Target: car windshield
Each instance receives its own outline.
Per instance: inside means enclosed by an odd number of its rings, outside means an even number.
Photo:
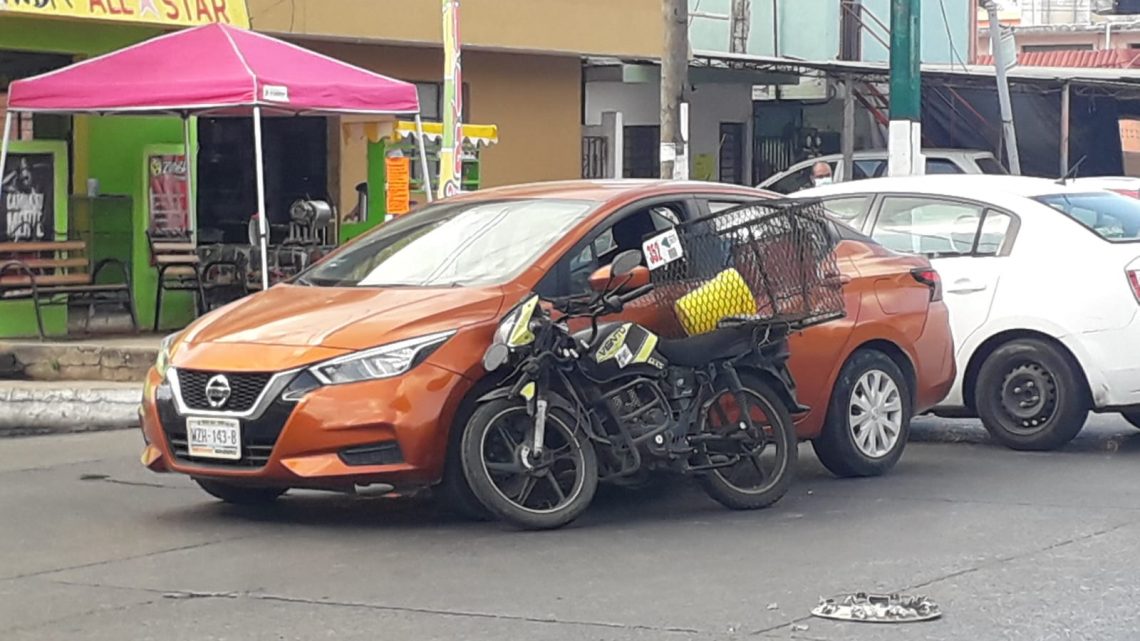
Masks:
[[[441,202],[381,226],[313,267],[298,278],[298,284],[329,287],[440,286],[484,286],[504,283],[516,276],[594,209],[597,203],[583,200],[526,199],[514,200]]]
[[[1077,194],[1059,194],[1040,196],[1034,199],[1063,213],[1110,242],[1134,242],[1140,240],[1140,201],[1111,192],[1105,191]]]

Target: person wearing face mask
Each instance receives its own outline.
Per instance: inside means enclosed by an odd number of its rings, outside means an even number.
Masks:
[[[832,184],[833,180],[832,175],[832,171],[829,165],[824,162],[817,162],[812,169],[812,182],[813,186],[817,187],[825,185]]]

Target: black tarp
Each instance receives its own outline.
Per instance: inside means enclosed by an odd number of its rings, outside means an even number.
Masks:
[[[995,87],[953,87],[940,82],[925,81],[923,88],[922,115],[924,146],[990,150],[1008,166],[1003,150],[999,101]],[[1070,95],[1070,166],[1084,158],[1079,171],[1080,176],[1123,175],[1123,163],[1118,119],[1140,115],[1140,102],[1107,95],[1087,94],[1074,87]],[[1022,174],[1031,176],[1056,177],[1060,176],[1061,89],[1018,88],[1016,84],[1011,94]]]

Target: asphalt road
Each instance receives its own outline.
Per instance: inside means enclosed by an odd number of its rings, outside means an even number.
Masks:
[[[447,518],[423,501],[292,494],[273,508],[253,511],[224,506],[209,499],[182,477],[150,475],[136,462],[141,439],[134,431],[0,440],[0,639],[114,641],[476,639],[672,640],[676,639],[939,640],[1140,639],[1140,433],[1115,417],[1098,417],[1072,445],[1056,453],[1016,453],[989,444],[972,424],[922,420],[900,466],[887,478],[852,481],[833,480],[818,465],[807,446],[801,452],[801,478],[778,507],[755,513],[729,513],[684,484],[646,497],[608,497],[571,528],[551,533],[517,533]],[[941,620],[925,624],[885,625],[828,622],[808,616],[820,596],[858,590],[919,592],[934,598],[946,612]]]

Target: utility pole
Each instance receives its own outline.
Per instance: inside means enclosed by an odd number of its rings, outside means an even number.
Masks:
[[[920,0],[892,0],[891,7],[889,163],[888,170],[890,176],[922,175],[926,166],[921,151],[921,42]]]
[[[688,0],[661,0],[664,22],[664,46],[661,65],[660,126],[660,178],[673,179],[677,175],[676,162],[680,153],[683,161],[687,162],[682,134],[681,117],[681,106],[688,73]]]
[[[1012,35],[1006,40],[1000,21],[997,4],[991,0],[986,0],[985,7],[988,13],[990,29],[991,47],[993,53],[1003,129],[1003,136],[1010,173],[1021,176],[1021,170],[1015,125],[1014,125],[1007,73],[1009,68],[1016,65],[1016,47],[1012,46]]]

